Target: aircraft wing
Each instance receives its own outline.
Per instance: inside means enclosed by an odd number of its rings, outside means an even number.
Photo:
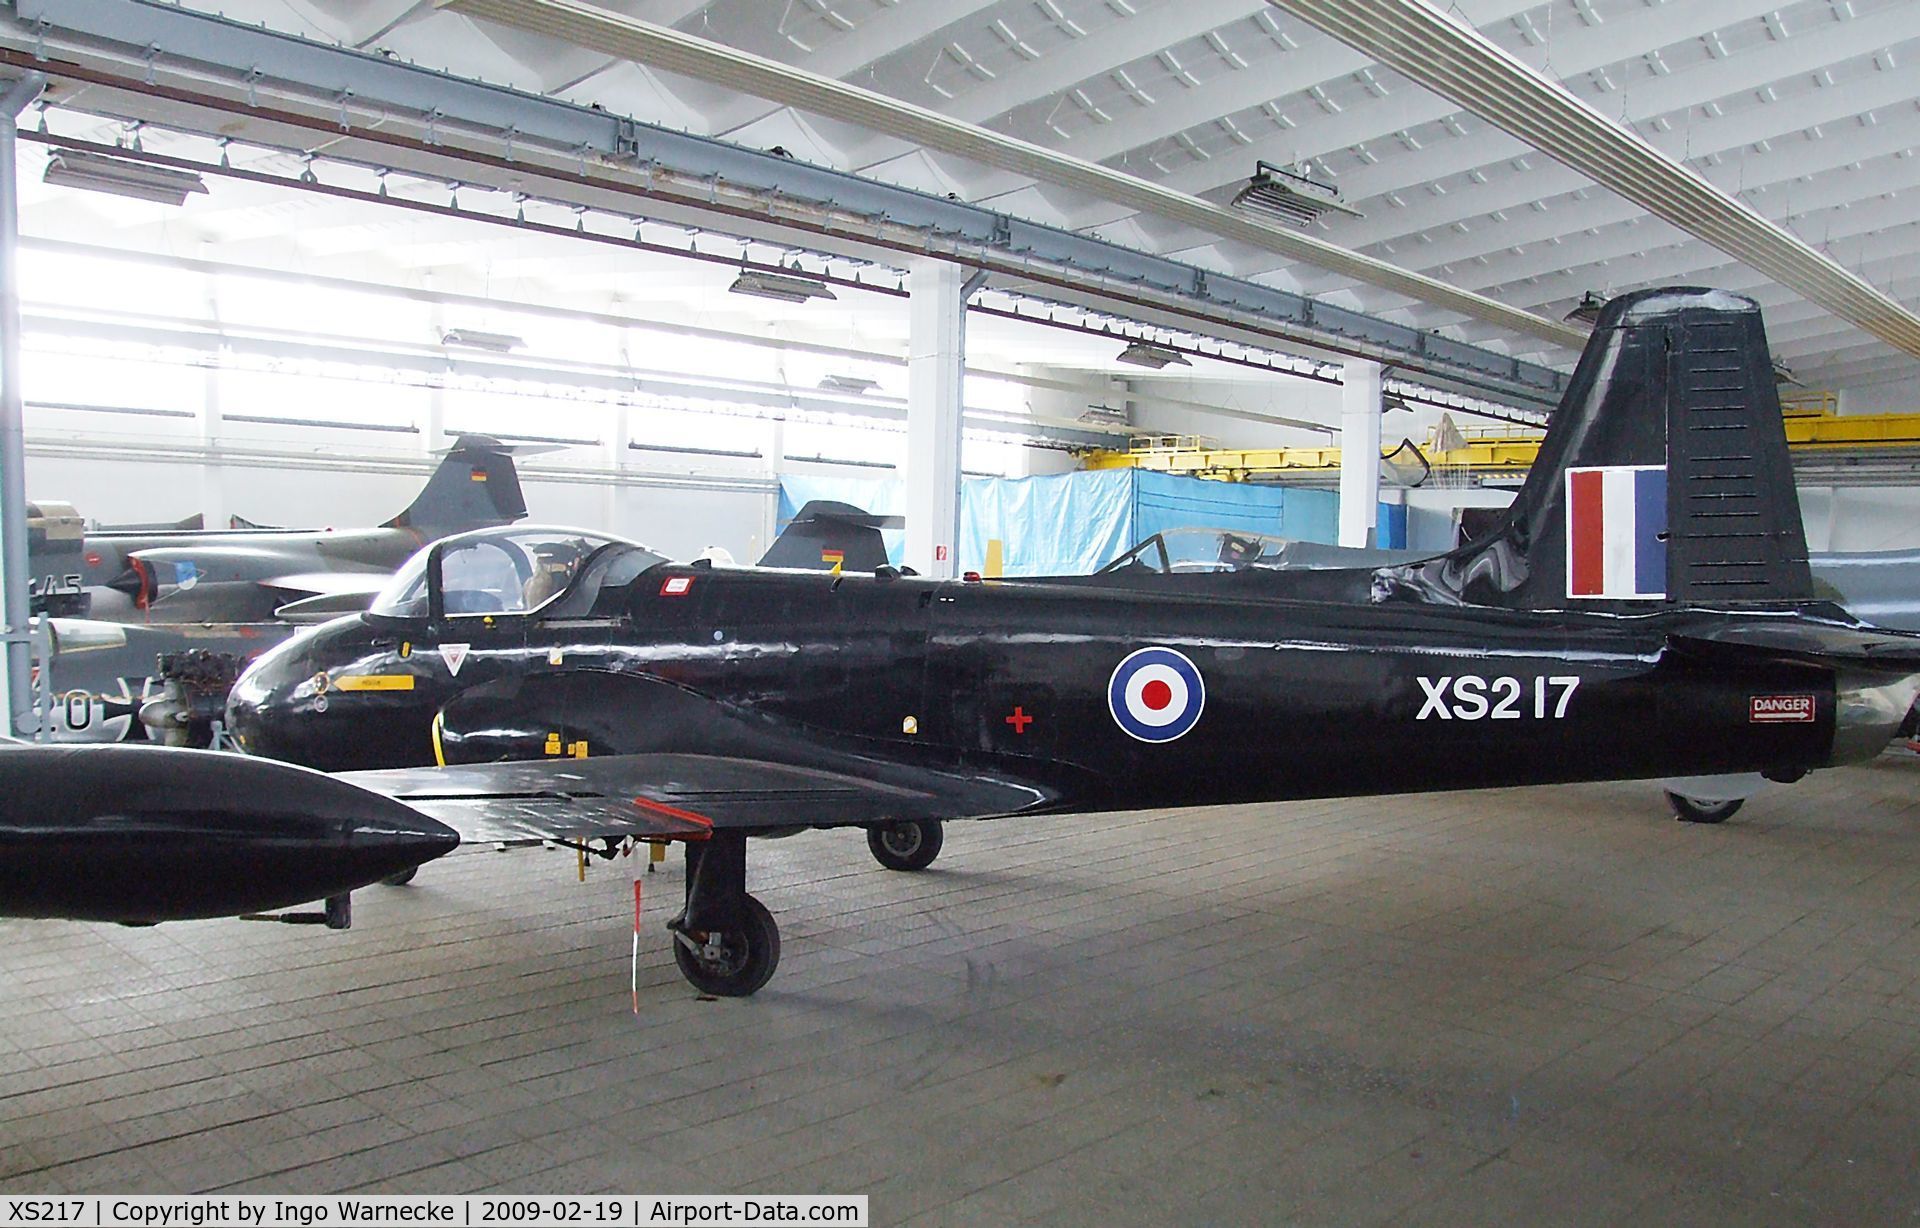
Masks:
[[[264,578],[257,582],[262,588],[306,596],[374,595],[392,578],[392,572],[370,572],[323,571],[283,575]]]
[[[554,759],[346,773],[339,778],[397,800],[457,830],[466,841],[495,842],[637,836],[698,840],[716,828],[748,830],[791,827],[860,825],[891,820],[994,817],[1036,808],[1053,799],[1047,790],[1025,783],[885,764],[859,775],[739,757],[676,753],[650,753],[581,759]]]

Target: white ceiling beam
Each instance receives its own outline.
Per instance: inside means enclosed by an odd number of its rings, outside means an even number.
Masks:
[[[1679,228],[1669,229],[1633,204],[1596,190],[1588,201],[1547,197],[1545,212],[1517,208],[1504,223],[1481,218],[1467,234],[1448,234],[1430,243],[1404,239],[1396,244],[1396,259],[1431,272],[1451,268],[1447,279],[1486,292],[1535,276],[1554,274],[1647,250],[1699,241]],[[1899,130],[1920,117],[1909,103],[1903,120],[1865,128],[1850,124],[1821,141],[1802,140],[1766,155],[1750,155],[1739,165],[1719,168],[1713,176],[1731,187],[1743,177],[1749,186],[1743,203],[1809,240],[1822,239],[1822,223],[1811,215],[1857,203],[1869,203],[1888,192],[1920,186],[1920,158],[1897,157],[1920,133]],[[1629,235],[1626,224],[1636,220],[1646,223]],[[1483,258],[1489,262],[1477,268],[1466,267]],[[1848,170],[1855,162],[1871,169]],[[1710,248],[1721,261],[1726,254]]]
[[[995,80],[974,87],[938,110],[967,122],[983,123],[1186,41],[1203,36],[1266,10],[1265,0],[1172,0],[1165,4],[1126,17]]]
[[[1895,7],[1851,21],[1829,23],[1700,68],[1651,78],[1637,77],[1617,95],[1627,120],[1647,120],[1865,55],[1920,34],[1920,11]],[[1564,82],[1604,68],[1643,72],[1642,56],[1763,16],[1779,7],[1779,0],[1677,0],[1604,25],[1575,29],[1552,42],[1552,69]],[[1349,109],[1332,124],[1319,121],[1246,147],[1242,157],[1271,157],[1296,143],[1317,154],[1393,140],[1396,132],[1416,125],[1400,115],[1366,129],[1366,119],[1378,103]],[[1422,167],[1412,158],[1395,156],[1341,176],[1338,185],[1350,204],[1476,168],[1462,163],[1457,139],[1429,145],[1442,164],[1451,148],[1452,166]],[[1232,169],[1205,163],[1182,169],[1164,180],[1171,186],[1199,193],[1233,180]],[[1433,122],[1458,109],[1452,102],[1419,89],[1428,105],[1417,122]],[[1486,166],[1532,148],[1519,141],[1490,149],[1477,165]],[[1358,247],[1378,236],[1348,239]],[[1486,137],[1476,133],[1475,152]],[[1701,122],[1695,134],[1713,125]]]
[[[1818,373],[1819,387],[1841,390],[1852,388],[1863,388],[1896,383],[1912,383],[1916,374],[1912,362],[1903,358],[1889,357],[1881,360],[1872,360],[1824,369]]]
[[[1417,0],[1272,0],[1399,70],[1671,222],[1743,260],[1906,353],[1920,357],[1920,318],[1867,283],[1611,122],[1470,29]]]
[[[1311,29],[1295,28],[1303,45],[1279,58],[1263,60],[1252,71],[1225,73],[1167,100],[1131,111],[1124,120],[1075,134],[1070,144],[1076,155],[1095,161],[1106,161],[1144,149],[1193,128],[1317,86],[1339,81],[1372,65],[1367,53],[1313,37]],[[1541,0],[1465,0],[1464,14],[1477,25],[1491,24],[1538,6]],[[1288,131],[1318,145],[1310,130],[1326,117],[1317,108],[1314,122]],[[1459,108],[1443,106],[1433,119]],[[1280,160],[1292,161],[1289,151]]]
[[[1597,237],[1575,234],[1565,243],[1532,254],[1530,281],[1515,276],[1497,282],[1503,301],[1548,304],[1574,299],[1587,290],[1614,291],[1662,280],[1704,282],[1730,289],[1780,284],[1742,262],[1649,218],[1640,226],[1616,225]],[[1920,188],[1920,166],[1909,167],[1896,185],[1901,193],[1890,199],[1881,194],[1845,208],[1790,219],[1788,223],[1881,281],[1880,264],[1912,253],[1920,239],[1908,225],[1915,217],[1914,188]],[[1462,269],[1464,281],[1493,280],[1490,270]]]
[[[851,32],[832,39],[816,51],[775,57],[804,65],[807,70],[825,77],[842,79],[855,76],[882,59],[967,22],[1000,0],[917,0],[873,13]],[[765,104],[751,98],[743,98],[715,119],[714,133],[724,136],[767,115]]]
[[[1452,287],[1303,235],[1074,157],[1067,156],[870,91],[673,30],[613,14],[575,0],[439,0],[444,8],[650,65],[658,69],[743,90],[801,110],[895,134],[934,149],[1116,202],[1342,272],[1347,276],[1418,298],[1445,304],[1465,314],[1562,344],[1579,344],[1579,331],[1479,296],[1462,295]]]

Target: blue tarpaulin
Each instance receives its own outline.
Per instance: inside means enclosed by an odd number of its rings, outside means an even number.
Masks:
[[[1138,542],[1158,532],[1191,527],[1242,530],[1307,541],[1334,543],[1338,535],[1338,496],[1335,492],[1243,483],[1229,483],[1135,469],[1113,469],[1013,479],[977,478],[963,481],[961,530],[957,550],[959,570],[982,570],[990,538],[1002,542],[1002,573],[1009,576],[1086,574],[1098,569]],[[898,479],[840,478],[782,476],[778,517],[782,528],[805,503],[814,499],[841,500],[877,514],[904,515],[904,483]],[[1405,510],[1401,505],[1380,506],[1378,545],[1395,548],[1403,539]],[[899,560],[903,534],[887,533],[890,557]]]

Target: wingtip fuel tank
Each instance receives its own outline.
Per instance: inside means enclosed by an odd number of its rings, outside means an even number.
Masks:
[[[399,803],[308,769],[231,754],[123,745],[61,746],[15,744],[0,747],[0,916],[106,921],[134,924],[259,913],[338,896],[401,873],[452,850],[459,842],[453,830]]]

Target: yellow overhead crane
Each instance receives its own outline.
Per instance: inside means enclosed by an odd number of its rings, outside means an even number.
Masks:
[[[1087,454],[1082,466],[1089,469],[1142,468],[1225,481],[1282,480],[1290,473],[1305,478],[1339,470],[1341,450],[1338,446],[1249,449],[1223,449],[1204,437],[1188,435],[1145,435],[1134,438],[1126,451],[1102,450]],[[1837,415],[1832,393],[1816,392],[1781,398],[1788,445],[1794,452],[1887,455],[1903,451],[1920,452],[1920,414]],[[1522,475],[1531,467],[1545,432],[1538,430],[1502,427],[1460,432],[1464,445],[1441,451],[1432,432],[1421,452],[1434,469],[1457,469],[1476,475]]]

